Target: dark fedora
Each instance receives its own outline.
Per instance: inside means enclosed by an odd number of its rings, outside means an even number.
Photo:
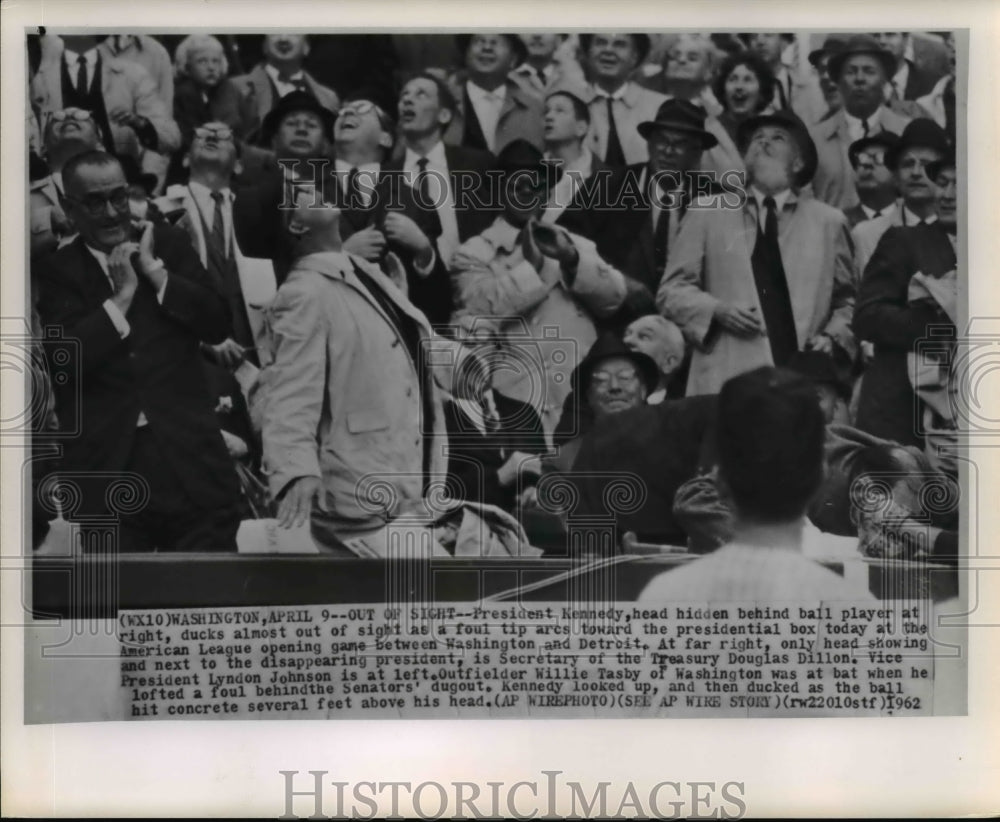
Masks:
[[[315,96],[306,91],[295,90],[282,97],[271,111],[264,117],[261,129],[262,139],[266,142],[270,142],[283,119],[290,114],[306,111],[313,113],[320,117],[323,123],[326,136],[332,138],[333,125],[336,118],[334,112],[323,106]]]
[[[497,156],[494,167],[501,172],[504,177],[520,172],[538,173],[540,181],[544,184],[550,186],[555,184],[560,176],[559,167],[554,163],[545,161],[542,151],[528,141],[522,138],[514,139],[504,147]]]
[[[833,53],[830,57],[828,63],[828,73],[833,80],[838,80],[844,63],[851,55],[866,54],[873,56],[880,61],[886,74],[887,79],[892,77],[896,70],[895,58],[887,51],[881,47],[875,38],[866,34],[858,34],[852,36],[847,40],[842,49]]]
[[[655,390],[659,384],[660,372],[656,362],[649,356],[641,352],[630,350],[618,336],[611,332],[604,332],[595,341],[585,357],[576,368],[571,381],[573,390],[580,398],[584,397],[589,388],[593,373],[601,362],[613,357],[621,357],[634,363],[649,393]]]
[[[808,56],[808,61],[813,67],[817,67],[820,61],[823,57],[843,50],[846,44],[844,39],[835,35],[830,35],[824,41],[821,47],[810,52]]]
[[[935,122],[928,118],[917,118],[907,124],[895,145],[885,153],[885,166],[895,170],[903,153],[907,150],[916,147],[934,149],[946,155],[951,149],[947,133]]]
[[[688,101],[675,98],[671,98],[662,103],[658,109],[654,120],[641,122],[637,127],[638,132],[647,141],[653,132],[664,130],[678,131],[698,137],[704,149],[709,149],[717,145],[718,141],[713,134],[705,130],[706,112],[700,107]]]
[[[510,44],[516,55],[517,65],[519,65],[527,59],[527,48],[520,36],[513,34],[497,34],[506,38]],[[461,34],[454,37],[460,53],[464,57],[467,53],[474,35],[470,34]]]
[[[899,136],[891,132],[884,131],[860,139],[850,144],[848,151],[849,160],[852,167],[856,167],[859,154],[871,147],[881,147],[887,153],[895,147],[899,140]]]
[[[796,141],[799,146],[803,167],[796,176],[795,182],[797,186],[802,187],[812,180],[818,165],[818,158],[816,146],[805,125],[796,115],[787,110],[781,110],[771,114],[764,114],[749,118],[740,124],[737,135],[739,148],[741,155],[745,154],[753,134],[758,128],[766,126],[776,126],[786,129]]]
[[[955,151],[949,149],[941,160],[929,163],[925,167],[927,176],[932,182],[939,175],[941,171],[947,168],[957,168]]]
[[[638,56],[638,64],[641,65],[646,59],[651,49],[651,39],[649,35],[645,34],[632,33],[628,36],[632,37]],[[579,41],[584,54],[589,51],[590,45],[595,34],[579,34]]]

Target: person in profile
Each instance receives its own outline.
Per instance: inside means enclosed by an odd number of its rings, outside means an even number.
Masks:
[[[851,587],[841,576],[803,556],[803,535],[809,503],[820,487],[824,470],[825,418],[813,383],[789,370],[762,367],[727,380],[718,397],[716,431],[719,490],[735,516],[732,540],[707,556],[654,577],[639,596],[640,601],[781,601],[871,600],[869,592]]]

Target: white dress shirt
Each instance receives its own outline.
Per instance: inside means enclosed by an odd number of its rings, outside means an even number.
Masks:
[[[293,91],[298,90],[300,86],[296,82],[305,83],[305,73],[301,70],[292,75],[286,80],[282,79],[278,70],[269,64],[265,64],[264,69],[272,81],[279,97],[283,97]]]
[[[335,165],[337,176],[342,192],[346,195],[348,191],[348,182],[350,173],[353,168],[357,168],[359,176],[359,183],[360,195],[365,207],[369,207],[375,194],[374,190],[378,181],[378,177],[381,167],[379,163],[368,163],[357,166],[353,166],[345,161],[337,159]]]
[[[466,90],[490,151],[495,151],[496,133],[501,111],[506,98],[507,90],[505,85],[501,85],[492,92],[486,91],[472,82],[466,81]]]
[[[905,92],[910,70],[909,62],[904,59],[895,75],[886,84],[884,88],[886,101],[891,100],[894,90],[899,101],[905,100]]]
[[[71,83],[76,86],[78,67],[78,60],[81,54],[64,48],[63,57],[66,63]],[[89,90],[93,84],[98,56],[96,47],[89,50],[82,55],[85,58],[87,66],[87,89]]]
[[[582,185],[592,174],[593,154],[588,148],[584,147],[580,156],[575,161],[562,163],[562,175],[550,193],[548,202],[541,218],[542,222],[555,223],[567,208]]]
[[[844,113],[846,120],[848,129],[848,133],[852,142],[862,139],[865,135],[864,126],[864,120],[851,116],[844,108]],[[881,124],[881,118],[884,107],[880,106],[872,115],[867,118],[868,128],[868,136],[881,132],[883,128]]]
[[[442,233],[437,242],[437,250],[446,265],[460,244],[459,233],[448,166],[443,142],[439,141],[426,155],[427,161],[426,169],[428,173],[427,184],[428,193],[435,206],[441,225]],[[406,181],[416,189],[420,170],[418,162],[422,157],[407,147],[405,154],[403,166]]]
[[[456,404],[466,415],[476,428],[479,433],[485,435],[487,431],[482,405],[478,402],[473,400],[455,398]],[[498,424],[499,418],[492,389],[486,389],[483,396],[489,415]]]
[[[212,190],[200,183],[193,180],[189,182],[188,187],[207,229],[210,233],[214,227],[215,201],[212,197]],[[231,253],[233,230],[232,203],[233,195],[228,186],[220,190],[223,196],[222,204],[223,228],[225,240],[225,249],[227,256]]]
[[[764,201],[767,196],[754,186],[750,187],[757,206],[758,226],[761,232],[764,233],[767,213],[764,205]],[[784,206],[791,194],[791,189],[787,189],[775,195],[771,195],[775,202],[776,217],[780,222],[780,216],[783,210]]]

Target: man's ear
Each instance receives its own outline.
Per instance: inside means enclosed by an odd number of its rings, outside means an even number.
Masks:
[[[393,136],[388,132],[383,130],[381,133],[378,144],[383,148],[387,150],[391,148],[393,144]]]
[[[243,172],[243,167],[241,159],[237,158],[235,161],[232,172],[234,176],[240,176]]]
[[[190,168],[190,154],[185,154],[182,159],[182,167],[186,169]]]
[[[445,108],[441,108],[438,113],[437,118],[437,122],[443,126],[449,125],[453,119],[453,114],[452,110]]]
[[[588,134],[589,130],[589,125],[585,121],[577,120],[575,128],[575,133],[578,138],[582,139]]]

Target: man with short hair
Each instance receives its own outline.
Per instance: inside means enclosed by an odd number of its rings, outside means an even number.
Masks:
[[[914,101],[931,91],[935,82],[933,77],[915,64],[912,58],[913,49],[909,32],[877,32],[872,35],[884,50],[891,55],[894,62],[894,70],[888,78],[884,89],[886,100],[907,100]]]
[[[452,76],[449,81],[457,106],[444,137],[445,143],[497,153],[515,139],[524,139],[541,149],[542,99],[511,72],[527,57],[523,41],[516,35],[495,34],[457,35],[458,44],[464,56],[464,69]]]
[[[308,93],[317,99],[320,104],[334,114],[340,105],[336,92],[317,81],[302,67],[311,47],[307,35],[282,33],[265,36],[263,46],[263,60],[247,74],[231,78],[243,94],[253,100],[258,121],[262,123],[266,117],[286,95],[295,91]],[[268,146],[267,135],[262,135],[262,145]]]
[[[67,212],[79,231],[78,239],[39,262],[35,270],[40,292],[38,308],[43,325],[52,325],[77,344],[66,349],[67,357],[50,357],[60,424],[77,427],[77,435],[66,439],[60,468],[67,482],[79,486],[81,503],[74,514],[80,517],[119,515],[117,551],[233,551],[239,521],[237,480],[215,417],[201,365],[199,342],[220,343],[230,329],[225,302],[215,289],[185,235],[175,228],[144,223],[137,230],[130,221],[127,183],[118,159],[96,150],[74,157],[62,170]],[[124,472],[138,475],[142,483],[134,508],[116,511],[110,485]]]
[[[47,176],[33,182],[29,185],[29,197],[31,216],[31,256],[35,256],[53,250],[62,241],[75,234],[75,229],[67,219],[62,201],[64,191],[61,172],[63,167],[73,156],[96,149],[100,144],[98,126],[90,112],[75,107],[52,113],[44,131],[42,149],[49,172]]]
[[[839,209],[850,208],[858,203],[848,152],[850,145],[858,140],[885,131],[900,135],[914,115],[900,113],[896,104],[888,105],[884,102],[884,85],[895,70],[895,63],[891,55],[882,49],[874,39],[866,35],[855,35],[848,40],[843,49],[832,54],[827,61],[830,78],[837,83],[843,102],[843,108],[831,117],[820,122],[810,129],[819,157],[819,164],[812,185],[813,192],[818,199]]]
[[[589,90],[591,115],[590,147],[596,156],[610,166],[622,166],[645,162],[648,158],[646,142],[638,132],[638,124],[653,119],[661,104],[667,99],[666,95],[641,87],[630,79],[637,66],[642,64],[650,48],[650,37],[644,34],[611,33],[580,34],[580,42],[591,83]]]
[[[733,511],[733,539],[709,555],[656,576],[639,595],[640,602],[765,602],[792,600],[817,602],[874,599],[868,591],[848,584],[840,575],[803,556],[808,505],[822,484],[824,473],[824,419],[813,386],[805,379],[782,369],[763,367],[728,380],[718,396],[715,440],[718,459],[718,482],[723,498]]]
[[[577,61],[560,56],[559,52],[567,39],[568,35],[547,33],[519,34],[524,44],[526,57],[523,62],[512,71],[512,77],[543,98],[554,89],[567,86],[582,86],[586,83],[582,69]]]
[[[855,173],[855,186],[859,200],[859,204],[843,210],[848,219],[850,228],[854,228],[860,223],[878,218],[889,211],[894,205],[898,190],[892,171],[886,166],[885,157],[888,151],[893,148],[898,140],[897,136],[885,131],[851,144],[849,148],[849,158]]]
[[[722,202],[716,208],[690,210],[669,253],[666,269],[657,294],[657,306],[664,315],[678,324],[693,347],[687,395],[717,393],[728,378],[763,365],[785,365],[799,349],[815,349],[834,356],[845,369],[853,359],[857,349],[850,327],[856,279],[846,218],[843,213],[814,199],[800,196],[797,192],[809,183],[817,164],[815,148],[803,123],[787,111],[745,120],[738,135],[746,164],[749,190],[742,207],[734,209]]]
[[[839,37],[832,35],[826,37],[821,47],[810,52],[807,59],[815,71],[818,93],[811,93],[811,109],[803,114],[803,119],[808,126],[827,119],[839,111],[843,104],[838,84],[829,75],[829,58],[844,47],[845,41]]]
[[[932,222],[936,219],[933,184],[926,174],[927,165],[941,159],[949,150],[947,134],[928,118],[918,118],[909,123],[898,140],[884,154],[885,166],[892,175],[901,199],[876,218],[860,224],[851,231],[859,277],[863,272],[880,239],[889,227],[911,225],[923,222]]]

